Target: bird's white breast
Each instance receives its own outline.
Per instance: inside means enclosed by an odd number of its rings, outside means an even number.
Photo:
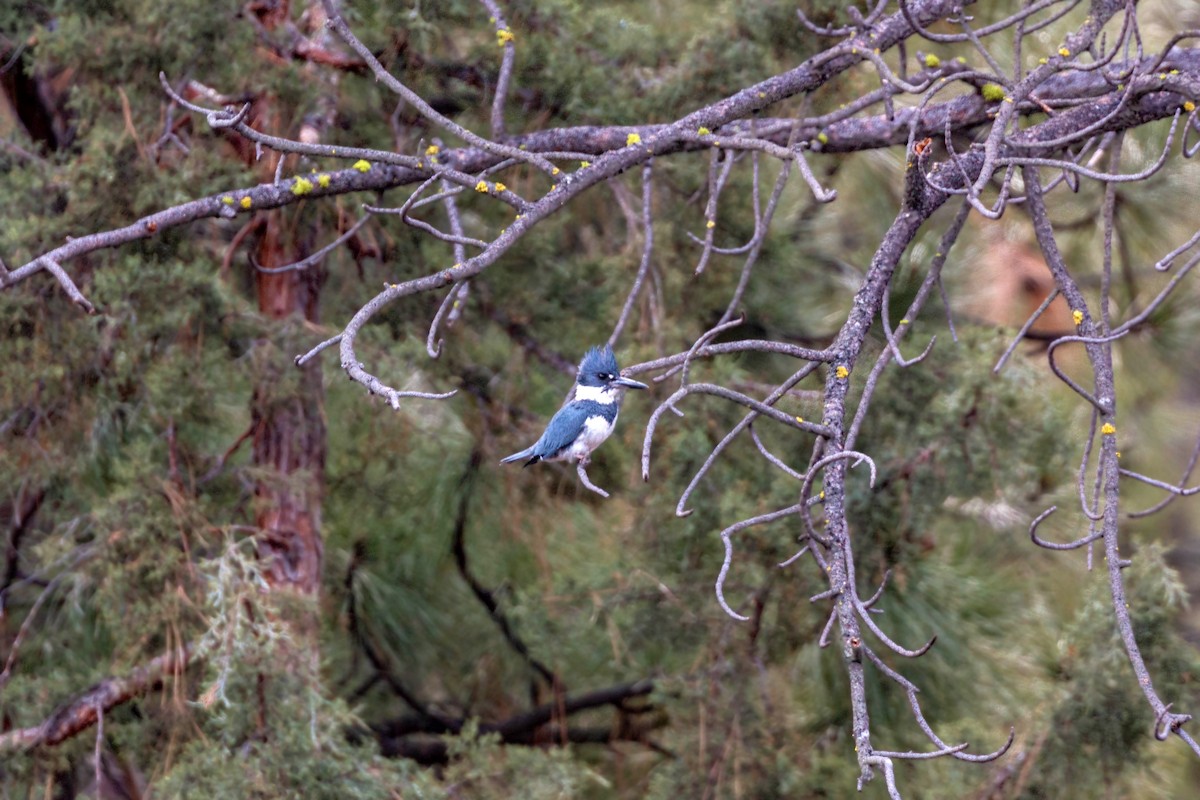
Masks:
[[[585,421],[582,432],[573,444],[567,448],[566,459],[573,462],[587,456],[609,437],[615,427],[615,418],[611,423],[602,416],[592,416]]]

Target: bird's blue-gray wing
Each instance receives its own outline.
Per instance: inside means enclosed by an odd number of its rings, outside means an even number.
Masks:
[[[576,403],[569,403],[558,411],[551,420],[542,436],[533,447],[533,454],[542,459],[550,458],[573,443],[583,429],[585,422],[593,413],[588,404]]]

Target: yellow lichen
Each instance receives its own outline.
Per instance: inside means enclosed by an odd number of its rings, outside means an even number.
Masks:
[[[483,180],[479,180],[475,186],[475,191],[482,193],[487,193],[489,189],[487,182]]]
[[[711,229],[715,228],[716,223],[712,220],[708,220],[706,223],[706,228]]]
[[[989,102],[999,102],[1005,98],[1005,91],[1003,87],[995,83],[987,83],[980,89],[983,99]]]
[[[222,203],[226,205],[232,205],[234,202],[233,198],[229,196],[224,196],[221,200]]]
[[[433,156],[440,152],[440,147],[437,145],[429,145],[424,152],[428,156]]]
[[[252,200],[250,196],[243,196],[240,201],[240,206],[244,209],[250,209],[252,205]]]
[[[823,131],[818,133],[817,140],[823,145],[828,143],[829,139],[828,135]]]
[[[1059,55],[1065,58],[1071,56],[1071,52],[1066,46],[1059,48],[1058,53]]]
[[[1116,432],[1116,428],[1110,423],[1105,423],[1100,430],[1103,435],[1114,435]]]
[[[371,166],[370,162],[360,159],[353,164],[352,168],[362,173],[364,173],[370,170]]]
[[[506,185],[500,182],[495,182],[495,190],[498,192],[503,192],[507,189]]]
[[[702,136],[710,135],[711,133],[710,129],[704,126],[702,126],[697,129],[697,135]]]
[[[1190,112],[1194,111],[1196,107],[1194,102],[1189,100],[1183,104],[1183,108],[1186,112]]]
[[[318,176],[317,181],[318,185],[322,188],[329,188],[331,181],[331,177],[327,174],[322,174]]]
[[[933,54],[927,54],[924,59],[924,63],[927,68],[933,69],[940,66],[940,61],[939,57]]]
[[[1084,314],[1082,310],[1077,309],[1072,312],[1072,317],[1075,325],[1078,326],[1082,324],[1084,318]]]
[[[551,171],[551,175],[557,175],[560,173],[560,169],[557,167],[553,167]]]
[[[627,134],[626,145],[629,146],[639,144],[641,141],[641,137],[637,132]]]
[[[837,378],[842,379],[847,378],[849,374],[849,370],[844,366],[839,365],[836,369],[836,374]]]
[[[301,196],[306,195],[312,191],[315,185],[309,180],[303,177],[297,177],[291,190],[294,195]]]
[[[501,28],[496,31],[498,46],[503,46],[515,40],[514,34],[508,29]]]
[[[586,160],[580,162],[581,168],[586,168],[590,166],[591,166],[591,162]]]

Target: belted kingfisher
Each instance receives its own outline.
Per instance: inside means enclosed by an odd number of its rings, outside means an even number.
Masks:
[[[532,446],[502,459],[502,464],[525,460],[526,467],[541,461],[562,461],[575,462],[580,476],[586,487],[608,497],[606,492],[590,483],[585,472],[591,453],[613,433],[625,389],[649,389],[646,384],[621,376],[616,359],[610,346],[602,348],[592,347],[579,364],[575,385],[561,409],[554,415],[543,434]]]

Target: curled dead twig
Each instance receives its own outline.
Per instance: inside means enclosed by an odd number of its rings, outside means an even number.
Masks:
[[[798,504],[789,507],[740,521],[724,529],[720,534],[725,550],[725,556],[715,584],[715,591],[718,602],[727,615],[739,621],[749,621],[750,617],[739,614],[730,607],[724,595],[724,584],[731,566],[733,553],[732,534],[753,526],[778,520],[802,512],[802,506]]]
[[[1032,522],[1029,528],[1030,537],[1034,544],[1046,549],[1062,551],[1076,549],[1087,545],[1101,538],[1103,534],[1099,532],[1094,533],[1080,539],[1067,543],[1053,543],[1040,538],[1037,534],[1038,527],[1052,514],[1057,510],[1057,506],[1052,506],[1045,511],[1038,515]]]

